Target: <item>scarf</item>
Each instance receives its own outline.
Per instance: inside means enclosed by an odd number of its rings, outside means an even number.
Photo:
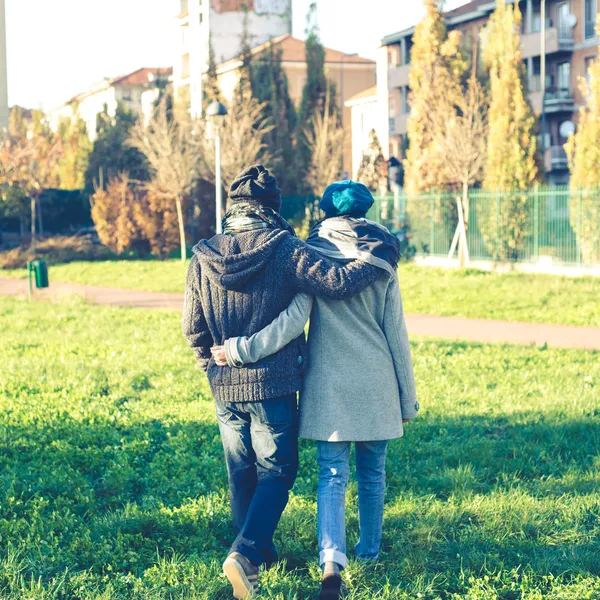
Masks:
[[[285,230],[296,236],[294,229],[291,226],[279,213],[272,209],[255,202],[239,202],[234,204],[224,217],[222,223],[224,234],[237,234],[262,229],[280,229]]]
[[[307,243],[324,255],[339,260],[361,260],[385,270],[395,277],[398,262],[400,257],[400,241],[384,227],[367,219],[347,216],[341,216],[326,219],[316,224],[310,232]]]

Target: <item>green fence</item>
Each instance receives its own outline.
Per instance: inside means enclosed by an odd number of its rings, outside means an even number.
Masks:
[[[528,262],[544,262],[567,265],[600,265],[600,191],[583,190],[575,192],[566,187],[538,187],[527,192],[499,193],[469,190],[467,211],[468,219],[467,236],[470,259]],[[395,194],[378,196],[369,217],[385,225],[392,230],[406,230],[419,255],[447,256],[458,222],[456,199],[457,194],[449,192],[414,195],[410,196],[401,190]]]

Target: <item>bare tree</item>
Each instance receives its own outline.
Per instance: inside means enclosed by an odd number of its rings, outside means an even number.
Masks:
[[[462,189],[462,200],[456,199],[459,212],[459,226],[461,219],[464,223],[465,235],[458,238],[460,263],[463,267],[468,250],[466,249],[466,232],[469,221],[469,205],[468,190],[470,186],[482,180],[483,170],[485,164],[488,128],[487,112],[488,100],[484,89],[477,79],[474,67],[464,93],[457,98],[453,111],[444,115],[434,112],[437,122],[433,123],[434,140],[444,158],[442,173],[442,179],[447,184]]]
[[[165,196],[169,197],[175,202],[178,219],[182,262],[186,260],[186,250],[185,227],[183,213],[183,202],[190,193],[200,175],[203,158],[203,145],[197,142],[198,134],[194,127],[194,123],[186,115],[175,121],[168,113],[166,102],[164,99],[159,105],[147,126],[139,120],[132,129],[127,143],[141,152],[146,158],[153,179],[151,183],[154,194],[159,188]]]
[[[331,114],[330,107],[330,96],[327,92],[323,112],[317,110],[312,120],[312,127],[306,127],[304,133],[306,137],[311,154],[311,160],[307,176],[307,182],[315,193],[319,196],[329,184],[340,179],[341,175],[345,132],[340,123],[337,114]],[[306,215],[309,228],[317,219],[317,213],[316,202],[311,205],[307,204]]]
[[[233,104],[229,108],[228,114],[221,119],[220,127],[221,145],[221,171],[222,179],[220,183],[224,188],[247,166],[261,162],[268,164],[274,157],[267,148],[265,136],[273,130],[273,125],[263,116],[265,105],[248,94],[244,100]],[[201,176],[205,181],[216,185],[215,152],[213,138],[207,129],[207,124],[202,121],[196,121],[194,125],[196,132],[195,140],[202,149],[198,153],[202,155],[203,161]]]

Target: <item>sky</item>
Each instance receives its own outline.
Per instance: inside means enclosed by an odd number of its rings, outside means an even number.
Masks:
[[[102,79],[128,73],[142,67],[171,66],[174,59],[175,14],[178,6],[178,0],[5,0],[6,7],[9,104],[49,110],[58,106]],[[421,0],[317,0],[318,18],[322,41],[325,46],[373,58],[381,37],[416,24],[423,14]],[[293,0],[293,35],[304,38],[305,18],[311,0]],[[446,3],[446,9],[464,4],[465,0],[451,0]]]

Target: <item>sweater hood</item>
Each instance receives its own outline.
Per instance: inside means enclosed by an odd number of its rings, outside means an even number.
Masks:
[[[257,274],[264,270],[279,246],[291,233],[280,230],[262,230],[258,232],[251,232],[235,235],[217,235],[208,240],[201,240],[193,249],[203,271],[214,284],[226,290],[235,291],[242,291]]]

